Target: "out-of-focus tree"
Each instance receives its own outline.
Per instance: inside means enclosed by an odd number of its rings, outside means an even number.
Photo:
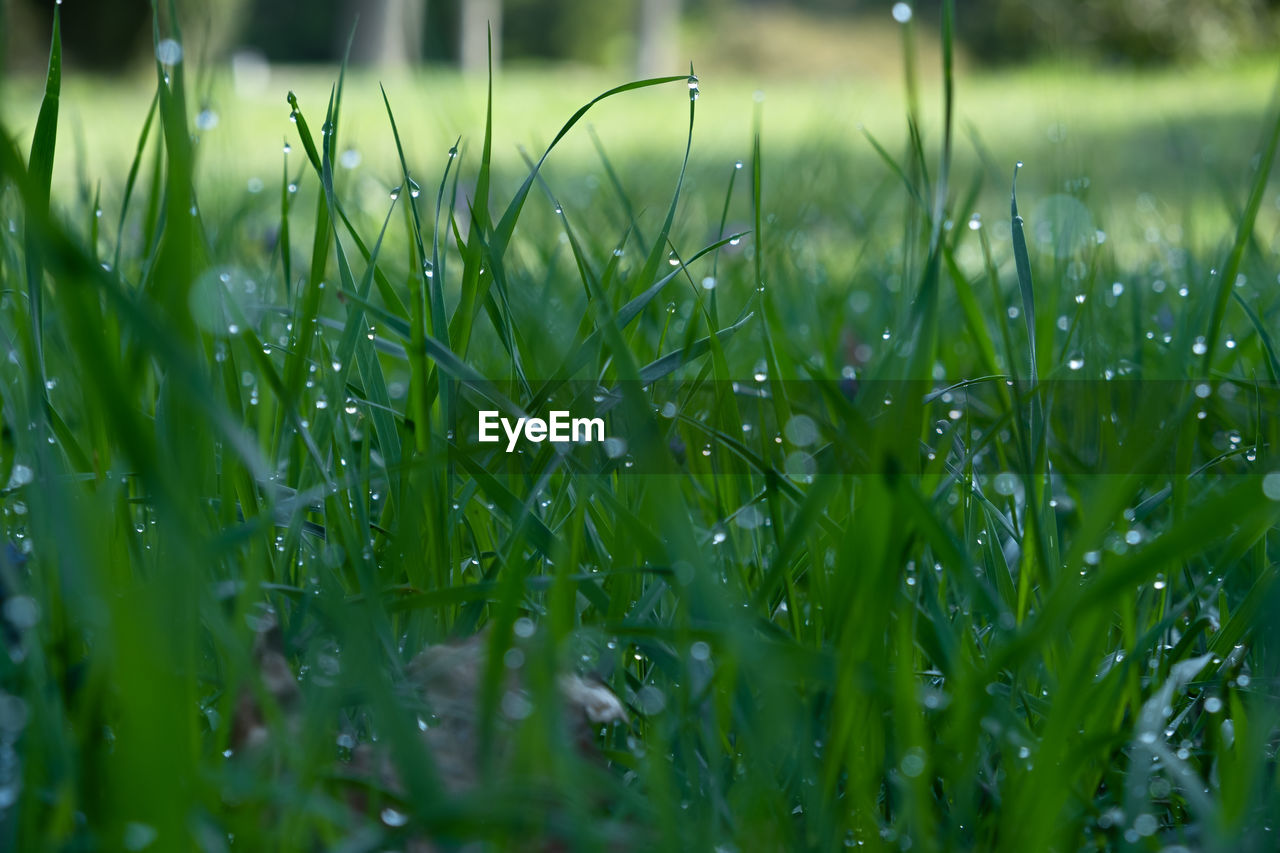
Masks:
[[[401,67],[420,62],[423,54],[423,29],[427,11],[427,0],[347,0],[344,20],[357,23],[350,59],[354,64],[387,67]]]
[[[273,61],[292,62],[330,62],[340,59],[355,20],[343,6],[343,0],[310,0],[304,5],[296,0],[254,0],[239,40],[242,46],[258,51]]]
[[[680,0],[640,0],[636,43],[637,49],[637,71],[640,77],[651,77],[672,74],[677,66],[681,5]]]
[[[496,68],[500,63],[502,51],[502,25],[503,7],[502,0],[463,0],[460,11],[459,32],[459,59],[462,70],[470,72],[483,72],[488,69],[490,38],[492,32],[493,63]]]
[[[504,0],[504,54],[513,60],[518,58],[560,60],[591,64],[616,61],[629,50],[634,24],[634,0],[616,0],[609,2],[594,0]]]
[[[122,70],[137,62],[140,56],[150,56],[153,37],[151,3],[147,0],[95,0],[91,2],[64,3],[61,10],[62,35],[66,60],[69,64],[111,71]],[[188,54],[202,58],[218,57],[227,49],[239,32],[250,0],[178,0],[177,7]],[[47,55],[47,39],[55,5],[47,0],[2,0],[8,4],[6,35],[19,40],[34,37],[38,55]],[[15,51],[15,60],[23,61],[25,51]],[[168,7],[167,2],[160,2],[163,16]]]
[[[985,0],[980,4],[958,4],[957,31],[979,61],[996,62],[1027,60],[1055,54],[1081,55],[1110,61],[1148,64],[1180,59],[1224,60],[1245,49],[1273,43],[1276,35],[1276,17],[1270,12],[1280,6],[1275,0],[1057,0]]]

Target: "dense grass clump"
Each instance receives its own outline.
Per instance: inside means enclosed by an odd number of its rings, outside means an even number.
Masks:
[[[1164,243],[1139,267],[1094,225],[1085,181],[1045,199],[1004,196],[1010,168],[952,169],[951,15],[947,4],[943,116],[933,142],[910,97],[908,147],[899,157],[872,138],[889,183],[854,214],[842,189],[792,200],[807,224],[771,215],[765,201],[812,186],[803,175],[766,171],[761,118],[747,157],[724,165],[714,196],[687,200],[685,168],[671,187],[630,184],[601,147],[590,204],[563,202],[541,168],[596,103],[654,86],[688,102],[688,167],[699,100],[693,73],[626,84],[585,105],[516,180],[493,167],[494,130],[429,159],[398,131],[393,100],[339,77],[326,104],[291,103],[279,183],[205,215],[198,157],[179,33],[157,34],[156,94],[127,176],[104,176],[120,208],[103,210],[98,189],[52,200],[61,71],[56,25],[47,88],[28,156],[0,133],[0,290],[4,632],[0,674],[0,845],[7,849],[442,849],[477,841],[502,849],[1273,849],[1280,798],[1276,530],[1280,509],[1277,238],[1264,227],[1280,118],[1267,118],[1252,175],[1229,193],[1235,228],[1203,255]],[[343,177],[344,105],[353,97],[383,99],[396,188],[373,203]],[[575,445],[478,443],[478,409],[513,417],[561,409],[606,420],[608,441]]]

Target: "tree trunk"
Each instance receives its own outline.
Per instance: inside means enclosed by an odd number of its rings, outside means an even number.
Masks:
[[[489,43],[489,32],[492,31],[493,61],[495,69],[500,65],[501,51],[502,11],[502,0],[463,0],[461,11],[460,30],[460,65],[464,72],[485,73],[488,69]]]
[[[647,78],[681,73],[682,69],[678,67],[680,0],[640,0],[640,14],[637,38],[637,70],[640,77]]]
[[[422,58],[423,34],[427,0],[347,0],[348,13],[343,23],[346,28],[359,16],[358,24],[351,52],[352,63],[384,67],[401,67],[419,62]],[[344,49],[348,32],[343,30],[339,35]]]

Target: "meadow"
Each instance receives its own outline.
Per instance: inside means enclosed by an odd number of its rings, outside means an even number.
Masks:
[[[0,847],[17,850],[476,849],[1273,850],[1280,802],[1277,587],[1280,191],[1271,171],[1280,135],[1272,62],[1138,73],[1065,67],[956,72],[945,19],[932,71],[826,82],[719,79],[705,70],[638,82],[535,69],[479,80],[426,72],[379,81],[369,73],[282,68],[249,82],[182,56],[180,33],[159,33],[151,82],[107,85],[62,68],[56,36],[47,81],[5,80],[0,145],[0,476],[2,621],[0,667]],[[609,442],[501,447],[476,442],[476,410],[539,414],[552,407],[606,420]],[[600,684],[622,703],[577,704]]]

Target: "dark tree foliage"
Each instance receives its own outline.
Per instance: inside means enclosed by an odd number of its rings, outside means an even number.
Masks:
[[[349,32],[352,21],[344,20],[342,0],[271,0],[271,2],[252,2],[252,10],[246,17],[241,34],[242,44],[262,51],[273,60],[285,62],[328,62],[340,55],[340,42],[346,38],[339,33]]]
[[[149,0],[97,0],[87,3],[78,3],[73,14],[62,14],[62,37],[67,61],[78,65],[106,70],[120,70],[135,61],[138,51],[144,49],[150,40],[151,24],[151,5]],[[45,0],[14,0],[22,6],[22,19],[38,29],[44,41],[52,23],[54,4]]]
[[[1077,56],[1121,64],[1154,64],[1186,59],[1226,60],[1243,50],[1264,48],[1276,42],[1278,0],[975,0],[957,3],[957,34],[976,60],[990,65],[1060,56]],[[932,20],[940,3],[936,0],[911,3]],[[863,9],[890,8],[894,0],[872,0],[859,4]],[[816,9],[828,6],[827,0],[800,0]]]
[[[1078,56],[1125,64],[1149,64],[1188,59],[1224,59],[1244,50],[1264,48],[1276,44],[1280,0],[964,0],[956,4],[958,35],[973,58],[980,63],[997,64],[1063,56]],[[351,4],[342,0],[179,0],[189,41],[202,36],[206,52],[216,53],[232,43],[262,50],[273,61],[312,62],[337,60],[352,25]],[[629,48],[635,35],[639,0],[503,0],[502,56],[510,60],[530,59],[593,62],[619,59]],[[150,0],[97,0],[74,3],[74,14],[63,15],[63,34],[68,60],[85,67],[117,71],[146,55],[150,41]],[[683,0],[685,16],[706,16],[766,6],[790,5],[818,15],[887,15],[896,0]],[[452,62],[458,58],[459,6],[467,0],[428,0],[422,43],[426,60]],[[0,0],[7,7],[6,26],[46,33],[54,6],[49,0]],[[939,0],[912,0],[918,24],[936,26]],[[23,40],[21,33],[8,39],[11,48]]]

